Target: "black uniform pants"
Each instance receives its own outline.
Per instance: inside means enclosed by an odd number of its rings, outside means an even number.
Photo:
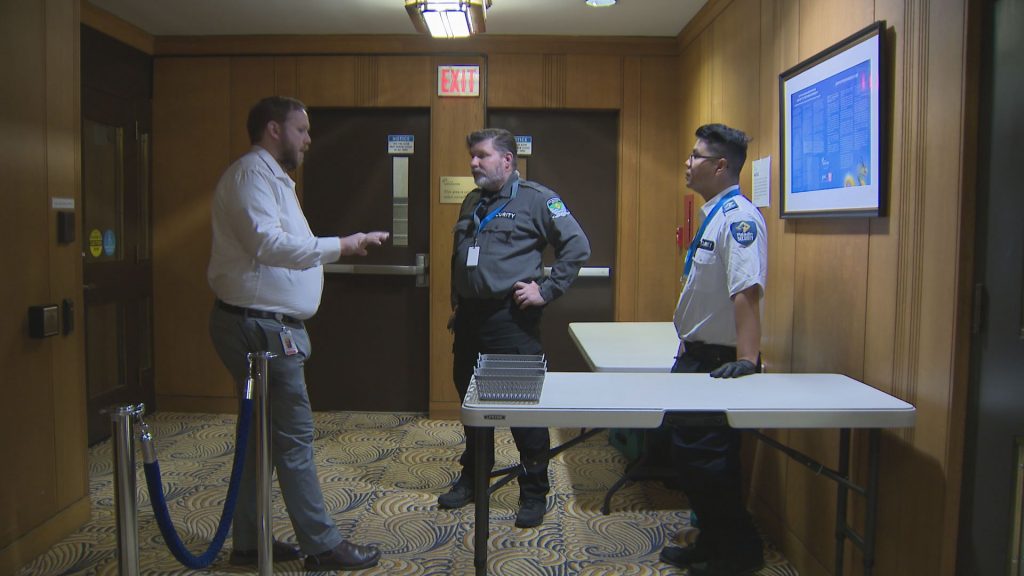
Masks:
[[[700,532],[696,545],[708,552],[713,560],[719,563],[745,565],[762,556],[762,543],[744,503],[742,488],[742,473],[740,460],[741,432],[727,426],[719,427],[674,427],[672,431],[672,457],[680,482],[700,523]],[[678,357],[672,369],[672,373],[706,373],[736,359],[736,348],[687,341],[684,354]]]
[[[540,338],[540,323],[542,308],[532,307],[520,311],[510,298],[502,300],[486,300],[464,299],[460,301],[454,323],[454,355],[453,378],[461,399],[465,398],[479,354],[521,354],[538,355],[543,353]],[[549,491],[548,468],[548,453],[550,446],[550,437],[548,428],[511,428],[525,473],[518,478],[521,499],[544,499]],[[459,461],[463,468],[461,482],[473,484],[475,445],[472,435],[466,433],[467,445]],[[493,468],[494,458],[492,453],[486,469]]]

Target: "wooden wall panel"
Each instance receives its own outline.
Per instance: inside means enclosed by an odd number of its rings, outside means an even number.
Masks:
[[[565,106],[574,109],[619,109],[622,104],[622,58],[616,56],[574,55],[566,55],[565,94]]]
[[[375,58],[378,68],[376,94],[374,105],[382,107],[414,107],[429,108],[431,103],[431,94],[436,91],[436,76],[429,57],[423,56],[383,56]]]
[[[0,412],[0,454],[18,468],[0,483],[0,573],[12,573],[88,520],[90,504],[87,483],[82,323],[74,333],[38,340],[28,337],[27,308],[32,305],[57,304],[66,297],[75,301],[80,312],[82,283],[80,243],[57,245],[52,197],[73,199],[76,212],[80,211],[78,141],[80,127],[79,90],[79,6],[78,1],[48,0],[30,3],[0,2],[0,53],[18,56],[5,59],[0,67],[4,75],[15,80],[0,87],[0,109],[4,110],[3,122],[9,137],[0,141],[0,172],[4,177],[5,208],[0,214],[0,227],[17,242],[7,251],[4,263],[18,278],[0,285],[0,308],[7,320],[0,330],[0,362],[5,367],[0,389],[5,400]]]
[[[74,326],[80,327],[70,335],[51,339],[54,360],[51,364],[54,387],[54,427],[56,478],[56,506],[61,510],[88,495],[86,438],[87,434],[85,382],[81,243],[77,240],[68,244],[57,244],[56,211],[49,210],[46,242],[50,245],[50,302],[59,303],[66,299],[74,303]],[[80,126],[79,19],[77,3],[60,0],[47,0],[45,4],[47,28],[46,41],[46,161],[47,208],[51,207],[53,198],[72,199],[77,207],[81,207],[80,186]],[[82,229],[79,221],[75,230]]]
[[[275,66],[275,58],[261,57],[252,58],[238,57],[230,59],[229,104],[229,112],[228,125],[230,133],[229,140],[229,158],[235,159],[246,153],[252,147],[246,126],[249,110],[262,98],[279,94],[276,89]]]
[[[274,57],[275,68],[274,71],[276,94],[294,96],[298,93],[297,66],[297,59],[293,57]]]
[[[765,298],[762,302],[762,352],[767,372],[791,372],[794,291],[795,234],[786,234],[786,222],[779,219],[778,184],[780,180],[778,71],[797,61],[797,46],[795,30],[797,3],[784,0],[762,2],[760,14],[761,21],[760,102],[758,139],[750,144],[750,159],[771,156],[771,205],[763,210],[768,232],[769,266]],[[784,542],[788,532],[782,520],[786,515],[786,489],[790,461],[785,455],[760,443],[747,447],[755,451],[750,481],[752,496],[750,504],[761,523],[761,527],[773,542]],[[764,432],[784,444],[790,443],[790,431],[782,429]]]
[[[496,108],[543,108],[544,56],[537,54],[493,54],[488,57],[487,62],[486,85],[487,105]]]
[[[640,225],[639,210],[641,189],[640,184],[641,96],[642,61],[626,57],[623,67],[623,106],[620,111],[619,186],[618,206],[616,272],[613,276],[616,321],[638,321],[640,283],[639,254],[643,248],[637,242]]]
[[[429,411],[432,418],[458,419],[460,400],[452,379],[452,336],[447,327],[451,312],[451,277],[452,229],[458,217],[459,204],[441,204],[440,199],[440,178],[444,176],[470,176],[468,153],[465,148],[465,138],[468,133],[483,128],[485,120],[484,98],[439,98],[435,91],[431,98],[431,226],[430,249],[431,258],[429,275],[430,289],[430,379]],[[484,65],[482,58],[466,57],[435,57],[432,62],[432,68],[443,65]]]
[[[154,67],[153,152],[153,265],[156,384],[158,403],[162,409],[182,409],[181,398],[190,398],[202,409],[238,407],[233,383],[217,357],[206,331],[213,295],[205,277],[210,248],[210,200],[219,177],[232,159],[231,62],[226,58],[190,59],[157,59]]]
[[[745,196],[750,197],[751,168],[749,160],[755,157],[760,138],[759,127],[760,100],[754,95],[758,95],[760,58],[752,56],[760,53],[760,18],[750,18],[752,14],[760,15],[760,0],[735,0],[721,14],[712,27],[710,61],[712,66],[711,77],[711,109],[710,122],[719,122],[742,130],[752,138],[748,159],[741,172],[740,184]]]
[[[700,221],[700,211],[703,201],[700,196],[687,188],[685,180],[686,166],[695,143],[695,133],[698,127],[711,121],[712,66],[709,56],[712,52],[711,43],[712,33],[706,25],[699,34],[695,33],[679,57],[680,111],[679,152],[678,156],[680,197],[676,204],[676,226],[686,228],[687,220],[691,220],[690,234],[695,233]],[[684,238],[675,262],[675,276],[681,279],[683,272],[684,260],[690,238]],[[692,212],[687,215],[685,206],[688,198],[692,205]],[[677,286],[681,291],[681,283]]]
[[[544,106],[548,108],[562,108],[566,106],[566,92],[567,58],[566,54],[546,54],[542,61],[543,78],[542,93]]]
[[[677,52],[678,41],[669,38],[627,37],[533,36],[526,41],[522,35],[486,35],[463,39],[435,39],[425,35],[404,34],[391,36],[381,35],[356,35],[348,36],[332,35],[214,36],[172,36],[155,38],[155,54],[160,56],[263,55],[370,54],[379,55],[404,54],[438,55],[453,54],[477,55],[512,54],[582,54],[628,56],[674,56]]]
[[[296,96],[310,107],[326,106],[343,107],[353,107],[359,104],[357,99],[356,56],[313,56],[296,58]]]
[[[638,321],[667,321],[672,318],[680,287],[674,264],[678,253],[675,243],[675,211],[667,208],[678,202],[681,173],[677,162],[672,161],[678,157],[679,137],[675,129],[678,124],[676,58],[644,58],[640,63],[640,75],[639,120],[641,129],[638,145],[639,164],[638,168],[639,184],[636,237],[628,240],[636,246],[637,269],[639,273],[636,308]]]
[[[920,520],[946,529],[940,535],[955,536],[959,493],[965,391],[968,385],[969,319],[971,259],[961,259],[961,245],[971,243],[972,222],[964,219],[964,199],[973,195],[974,180],[964,180],[968,158],[977,152],[964,148],[964,128],[969,114],[965,104],[965,76],[970,63],[965,37],[968,2],[949,0],[907,2],[908,42],[921,46],[922,58],[914,63],[923,72],[917,76],[921,81],[922,98],[916,112],[921,119],[920,147],[919,230],[911,239],[921,260],[913,281],[920,287],[920,297],[914,302],[917,319],[911,381],[904,387],[921,409],[912,442],[923,462],[938,462],[938,468],[919,468],[914,483],[920,485],[919,502],[933,502],[933,507]],[[951,569],[955,556],[952,552],[936,555],[933,548],[924,566],[944,573]],[[913,551],[926,555],[931,541],[918,537],[911,544]],[[903,558],[900,567],[909,568],[909,561]]]
[[[0,440],[5,454],[19,464],[19,473],[7,476],[0,491],[0,508],[4,513],[0,531],[0,549],[42,522],[55,511],[55,469],[52,454],[54,443],[53,349],[50,340],[33,340],[28,337],[27,310],[30,305],[50,303],[49,237],[49,210],[46,182],[46,24],[44,4],[6,3],[0,9],[0,45],[4,54],[18,54],[17,58],[4,59],[3,74],[18,81],[6,83],[0,95],[11,135],[0,143],[0,163],[5,182],[5,208],[0,218],[0,225],[18,240],[18,250],[9,250],[5,264],[18,274],[19,282],[4,282],[0,290],[0,303],[5,319],[0,337],[0,360],[5,368],[3,384],[6,401],[0,413]]]
[[[800,0],[799,19],[800,59],[808,58],[866,26],[874,20],[874,2],[870,0]]]

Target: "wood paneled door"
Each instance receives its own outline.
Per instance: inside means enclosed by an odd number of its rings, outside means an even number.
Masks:
[[[313,232],[319,236],[344,235],[359,231],[382,230],[391,232],[390,240],[364,257],[344,257],[336,264],[327,266],[320,310],[307,324],[314,349],[305,371],[313,410],[342,410],[427,412],[429,394],[428,300],[430,160],[430,114],[428,109],[310,109],[312,143],[303,168],[301,188],[303,207]]]

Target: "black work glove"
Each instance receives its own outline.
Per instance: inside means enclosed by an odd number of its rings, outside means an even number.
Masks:
[[[754,363],[744,359],[726,363],[721,366],[710,373],[710,376],[714,378],[734,378],[757,373],[758,371]]]

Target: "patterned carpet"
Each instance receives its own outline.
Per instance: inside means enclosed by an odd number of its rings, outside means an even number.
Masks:
[[[462,428],[458,422],[431,420],[415,414],[363,413],[316,413],[316,456],[327,505],[345,537],[379,546],[384,554],[379,565],[357,574],[417,576],[473,574],[473,505],[454,511],[437,509],[436,499],[453,480],[456,459],[461,452]],[[626,465],[623,456],[607,442],[606,432],[556,456],[551,465],[552,492],[544,525],[530,530],[513,527],[519,489],[513,481],[492,495],[489,555],[489,575],[557,576],[656,575],[681,574],[680,570],[658,561],[658,553],[667,540],[690,541],[695,537],[682,495],[655,482],[630,483],[616,494],[610,516],[599,513],[605,492]],[[234,415],[159,413],[146,418],[154,432],[168,506],[179,535],[194,555],[205,551],[214,534],[226,494],[234,443]],[[113,479],[112,444],[109,440],[90,448],[91,521],[23,569],[17,575],[118,575]],[[195,574],[255,574],[258,570],[227,565],[230,537],[216,562],[208,569],[195,572],[177,563],[162,540],[149,501],[139,455],[139,532],[141,573],[147,576]],[[273,527],[276,538],[294,542],[294,537],[275,483]],[[506,428],[496,433],[496,453],[499,467],[517,461],[517,453]],[[766,550],[767,565],[760,576],[796,576],[796,572],[775,550]],[[306,574],[300,561],[275,564],[274,574]],[[577,430],[552,429],[553,443],[576,436]]]

